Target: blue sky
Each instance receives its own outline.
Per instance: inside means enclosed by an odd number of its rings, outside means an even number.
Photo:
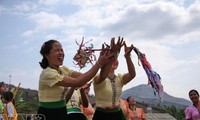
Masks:
[[[79,71],[72,61],[78,47],[75,41],[76,39],[79,43],[84,35],[86,41],[93,39],[91,42],[95,48],[100,48],[103,42],[109,42],[111,37],[123,36],[129,46],[131,43],[145,53],[148,60],[151,63],[153,70],[159,73],[162,79],[162,83],[164,87],[164,91],[171,95],[182,98],[188,99],[188,91],[191,89],[197,89],[200,93],[200,55],[198,51],[200,51],[200,2],[196,0],[117,0],[113,1],[107,0],[21,0],[0,0],[0,44],[0,69],[0,80],[17,86],[20,81],[22,87],[37,90],[38,86],[39,75],[42,70],[38,63],[42,58],[39,52],[41,47],[44,42],[50,39],[57,39],[62,43],[65,54],[65,58],[64,65],[72,69]],[[135,65],[137,74],[136,78],[124,87],[123,90],[142,84],[147,84],[147,77],[142,67],[138,65],[138,59],[133,51],[132,58]],[[123,48],[119,57],[119,68],[116,73],[123,73],[127,72],[124,56]],[[91,66],[89,63],[81,72],[87,71]],[[96,56],[100,53],[95,52]]]

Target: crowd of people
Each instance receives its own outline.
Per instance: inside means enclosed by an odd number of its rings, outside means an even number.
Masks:
[[[65,55],[62,46],[60,42],[56,40],[49,40],[44,43],[41,47],[40,53],[43,57],[41,62],[38,62],[43,70],[42,71],[39,78],[39,84],[38,93],[39,103],[38,107],[37,116],[41,120],[55,120],[55,118],[59,120],[146,120],[146,116],[144,110],[141,108],[136,107],[136,101],[133,96],[130,96],[125,100],[121,98],[122,90],[123,86],[129,83],[136,75],[135,68],[131,58],[131,53],[135,47],[133,45],[127,46],[127,45],[123,37],[119,37],[116,43],[114,36],[110,41],[110,45],[106,46],[103,44],[98,58],[96,62],[88,71],[84,73],[78,72],[67,67],[63,65]],[[13,99],[13,93],[9,91],[9,89],[7,85],[1,82],[0,87],[0,94],[1,98],[0,103],[0,110],[1,116],[0,120],[17,120],[17,113]],[[200,120],[200,105],[199,94],[196,90],[192,90],[189,92],[189,96],[193,104],[193,105],[186,108],[185,111],[186,120]],[[124,56],[127,67],[127,72],[123,74],[116,74],[115,71],[118,67],[119,64],[118,57],[122,48],[124,48]],[[92,106],[89,100],[88,96],[90,89],[92,83],[94,87],[95,105],[96,106]]]

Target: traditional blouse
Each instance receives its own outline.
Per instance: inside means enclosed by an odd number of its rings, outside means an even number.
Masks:
[[[115,78],[114,82],[110,82],[112,81],[108,78],[107,78],[102,82],[98,84],[97,84],[94,82],[93,81],[95,95],[96,103],[97,106],[101,106],[103,107],[110,106],[114,106],[119,105],[119,100],[121,96],[122,90],[122,88],[125,82],[123,82],[123,76],[122,74],[118,74]]]
[[[55,84],[63,80],[64,76],[71,76],[71,75],[73,72],[74,71],[69,69],[69,68],[62,66],[64,67],[60,67],[61,73],[58,73],[58,71],[49,67],[48,67],[42,71],[41,76],[40,74],[39,87],[38,95],[39,97],[39,102],[53,102],[60,101],[65,99],[65,96],[67,89],[68,88],[61,86]]]
[[[185,114],[186,120],[189,119],[196,120],[200,120],[200,110],[197,109],[197,106],[196,108],[193,104],[192,106],[186,107],[185,112]]]

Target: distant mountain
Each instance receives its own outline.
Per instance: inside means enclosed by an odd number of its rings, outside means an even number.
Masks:
[[[129,96],[133,96],[135,98],[137,102],[149,105],[150,106],[162,106],[166,105],[167,106],[171,106],[173,105],[179,108],[185,108],[185,107],[190,105],[193,104],[189,101],[183,98],[180,98],[174,97],[170,95],[165,92],[164,93],[163,102],[160,102],[160,100],[158,96],[159,95],[154,96],[153,89],[152,87],[144,84],[140,85],[139,85],[135,87],[133,87],[122,92],[122,98],[125,99]]]

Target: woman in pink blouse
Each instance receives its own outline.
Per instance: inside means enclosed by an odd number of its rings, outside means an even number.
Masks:
[[[192,101],[193,105],[188,107],[186,107],[185,112],[185,116],[186,120],[200,120],[200,105],[199,94],[196,90],[192,89],[194,90],[190,90],[189,93],[190,100]]]

